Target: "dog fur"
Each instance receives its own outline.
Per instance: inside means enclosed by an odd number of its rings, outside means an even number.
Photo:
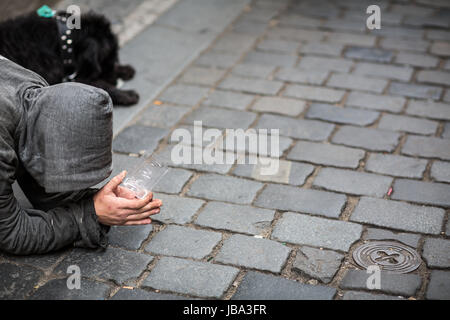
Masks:
[[[129,80],[133,78],[135,71],[130,65],[120,65],[118,54],[119,48],[117,38],[111,30],[110,23],[106,17],[92,12],[81,15],[81,29],[74,30],[72,35],[73,43],[74,64],[78,73],[74,81],[83,83],[101,88],[108,92],[114,104],[126,106],[136,104],[139,100],[139,95],[134,90],[121,90],[116,87],[118,79]],[[63,63],[61,57],[61,50],[57,25],[55,19],[39,17],[37,14],[33,13],[0,23],[0,54],[14,62],[41,75],[50,85],[61,83],[65,75]]]

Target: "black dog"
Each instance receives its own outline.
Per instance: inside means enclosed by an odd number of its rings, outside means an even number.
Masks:
[[[40,17],[34,13],[0,23],[0,54],[14,62],[41,75],[50,85],[67,81],[75,81],[101,88],[108,92],[114,104],[123,105],[137,104],[139,96],[134,90],[120,90],[116,87],[118,78],[129,80],[134,77],[135,71],[130,65],[119,65],[118,52],[119,48],[116,36],[112,33],[110,23],[104,16],[91,12],[81,15],[81,29],[61,30],[60,19],[67,20],[62,16],[47,18]],[[72,69],[68,75],[68,66]],[[66,31],[68,36],[70,40],[66,40]]]

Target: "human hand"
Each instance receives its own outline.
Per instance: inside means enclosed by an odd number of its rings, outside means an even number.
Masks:
[[[126,171],[124,171],[113,178],[101,189],[94,195],[94,206],[99,222],[105,225],[137,225],[150,224],[151,222],[150,216],[159,213],[162,201],[158,199],[153,199],[153,194],[150,192],[144,199],[136,199],[133,192],[119,185],[126,175]]]

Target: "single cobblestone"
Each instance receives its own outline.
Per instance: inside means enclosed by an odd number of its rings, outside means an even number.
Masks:
[[[450,120],[450,108],[449,104],[432,102],[433,101],[411,100],[406,111],[406,113],[413,115],[418,116],[440,120]]]
[[[208,88],[201,87],[197,86],[182,84],[175,84],[167,89],[160,97],[160,101],[161,100],[165,102],[183,105],[195,105],[208,93]]]
[[[202,125],[207,127],[235,129],[240,128],[247,129],[250,125],[256,118],[256,114],[254,113],[243,111],[222,109],[220,108],[202,106],[195,110],[189,115],[184,119],[184,123],[189,124],[194,124],[195,121],[202,121]]]
[[[418,82],[428,83],[442,85],[450,86],[450,72],[436,71],[424,70],[420,70],[417,74],[416,78]]]
[[[224,70],[213,68],[209,68],[193,66],[186,71],[183,75],[180,80],[181,82],[191,84],[205,86],[213,86],[224,76],[225,72]]]
[[[283,278],[251,271],[245,275],[243,280],[231,300],[331,300],[336,293],[336,289],[326,286],[319,285],[315,286],[304,284]]]
[[[285,241],[290,243],[320,247],[347,252],[352,244],[360,238],[362,231],[362,226],[354,223],[309,216],[295,213],[288,212],[283,214],[282,218],[278,221],[272,234],[272,238],[281,241]]]
[[[190,222],[195,213],[200,209],[204,202],[203,200],[197,199],[188,198],[175,195],[167,195],[159,193],[155,193],[154,197],[162,200],[163,204],[160,213],[152,216],[152,220],[159,221],[165,223],[173,223],[184,224]]]
[[[143,282],[141,286],[162,290],[194,295],[194,296],[220,298],[225,292],[234,280],[240,270],[232,267],[225,266],[170,257],[162,257],[158,262],[150,274]]]
[[[323,54],[333,56],[340,56],[344,46],[341,44],[330,43],[322,42],[310,42],[300,47],[300,53],[307,54],[317,54],[321,55]]]
[[[283,53],[287,53],[291,54],[296,53],[300,45],[297,41],[284,40],[276,39],[266,39],[261,42],[257,45],[257,49],[264,51],[275,52]]]
[[[389,89],[389,93],[391,94],[410,97],[414,98],[418,98],[438,100],[442,93],[442,88],[434,86],[421,85],[415,84],[404,83],[396,82],[392,82]]]
[[[252,106],[252,110],[262,112],[271,112],[294,117],[299,115],[305,108],[306,103],[303,101],[295,99],[291,99],[276,97],[262,97]]]
[[[309,100],[325,102],[334,103],[341,101],[345,93],[344,91],[340,90],[325,88],[314,86],[296,85],[292,84],[287,86],[285,93],[284,91],[284,96],[302,99]]]
[[[203,105],[208,106],[214,106],[233,109],[242,110],[246,109],[249,104],[254,100],[254,96],[246,94],[232,92],[226,91],[215,90],[214,92],[210,93],[207,99],[203,103]]]
[[[221,249],[214,260],[223,263],[241,266],[254,269],[269,271],[276,273],[280,273],[288,257],[291,250],[289,247],[272,240],[262,239],[241,235],[235,234],[225,241]]]
[[[241,204],[250,204],[256,195],[257,191],[261,189],[264,184],[261,183],[233,177],[217,175],[218,174],[204,174],[195,180],[188,192],[188,195],[212,200],[216,200],[236,203]]]
[[[224,81],[220,83],[219,88],[227,90],[241,91],[255,94],[270,95],[276,95],[280,90],[284,83],[277,81],[258,79],[252,79],[242,78],[234,76],[228,76]]]
[[[348,170],[331,168],[322,168],[314,181],[314,186],[324,188],[328,190],[359,195],[365,195],[377,197],[383,197],[386,193],[393,180],[392,178],[384,176],[373,174]]]
[[[450,160],[450,141],[447,139],[443,139],[432,137],[408,136],[406,142],[403,146],[401,150],[403,154],[422,157],[431,158],[438,158],[444,160]]]
[[[135,226],[113,226],[108,233],[108,238],[111,245],[120,247],[131,250],[138,250],[142,244],[147,238],[153,229],[152,225],[150,223],[149,225]]]
[[[411,247],[416,248],[419,246],[420,235],[416,234],[408,233],[396,233],[384,229],[372,228],[368,228],[364,239],[371,240],[393,240],[401,242]]]
[[[397,201],[378,199],[366,197],[362,197],[351,216],[349,220],[353,221],[375,225],[377,226],[390,228],[407,231],[434,234],[440,233],[445,213],[443,209],[423,206],[414,205]]]
[[[164,128],[170,128],[176,124],[183,116],[189,112],[190,108],[185,106],[163,105],[159,106],[152,106],[146,109],[143,113],[139,115],[139,119],[137,122],[137,124],[146,126]]]
[[[134,125],[125,129],[114,139],[113,144],[113,150],[117,152],[128,153],[139,153],[143,151],[147,151],[148,153],[152,153],[157,147],[160,141],[170,132],[166,129],[164,129],[139,125]]]
[[[347,60],[336,58],[323,57],[309,56],[304,56],[301,60],[298,66],[299,68],[315,70],[323,70],[339,72],[349,72],[353,64],[352,60]]]
[[[400,134],[395,132],[376,129],[368,128],[361,128],[350,126],[342,126],[337,132],[332,139],[332,142],[348,146],[361,148],[373,151],[381,151],[392,152],[397,146]]]
[[[405,67],[401,67],[390,65],[383,64],[363,63],[359,62],[356,66],[354,73],[361,75],[366,75],[372,77],[377,77],[405,81],[409,81],[413,73],[413,68]]]
[[[434,183],[417,181],[405,179],[399,179],[395,181],[393,188],[394,192],[391,197],[395,199],[440,206],[446,207],[450,207],[450,199],[447,197],[450,192],[450,185],[441,183]]]
[[[433,268],[450,268],[450,240],[430,238],[426,238],[423,248],[423,252],[422,257],[426,260],[428,267]]]
[[[343,74],[333,74],[327,83],[327,86],[332,87],[343,89],[356,90],[366,91],[378,93],[382,93],[387,85],[388,84],[387,80],[381,79],[370,78],[362,76],[357,75]]]
[[[410,178],[422,178],[427,165],[427,160],[422,159],[418,159],[396,155],[382,154],[377,154],[373,153],[370,156],[365,166],[365,170],[372,172],[389,175]]]
[[[431,177],[435,180],[441,182],[446,182],[450,183],[450,162],[436,161],[432,164],[431,171]]]
[[[336,123],[347,124],[351,124],[363,126],[369,125],[375,122],[379,116],[379,112],[371,111],[348,107],[344,108],[331,105],[327,104],[319,104],[313,103],[306,114],[306,118],[328,121]]]
[[[275,79],[283,81],[290,82],[306,84],[319,85],[323,83],[328,76],[329,71],[323,70],[316,70],[293,68],[282,68],[275,74]]]
[[[212,201],[208,203],[199,215],[195,222],[198,225],[218,229],[228,230],[230,231],[257,235],[265,233],[270,227],[271,222],[274,217],[275,211],[271,210],[251,207]]]
[[[386,114],[382,116],[382,117],[378,125],[378,128],[387,130],[398,131],[413,133],[428,135],[433,135],[436,131],[438,127],[438,123],[437,122],[425,119],[420,119],[413,117],[404,116],[398,115]]]
[[[346,291],[343,296],[343,300],[401,300],[405,299],[399,296],[392,296],[381,294],[374,294],[366,292],[360,291]]]
[[[430,55],[413,53],[405,52],[399,52],[396,57],[396,62],[401,64],[410,65],[418,67],[431,68],[435,67],[438,65],[439,61],[440,60],[435,57]],[[408,80],[410,79],[406,79],[404,80]]]
[[[382,62],[386,63],[391,61],[393,57],[393,53],[390,51],[379,49],[370,48],[362,47],[349,47],[345,52],[345,57],[355,59],[365,60],[378,62]]]
[[[297,58],[295,55],[267,52],[254,51],[247,54],[244,60],[244,63],[254,64],[267,65],[271,65],[283,67],[292,67],[296,64]]]
[[[450,272],[448,271],[432,270],[431,272],[430,281],[428,285],[426,296],[427,299],[433,299],[450,300]]]
[[[302,273],[319,280],[324,283],[330,283],[337,272],[345,255],[343,255],[333,251],[316,249],[316,248],[303,247],[297,250],[296,258],[293,264],[292,268],[294,271]]]
[[[177,194],[180,193],[182,189],[187,182],[193,174],[193,173],[187,170],[176,168],[169,168],[165,176],[157,183],[153,189],[153,191],[158,192]]]
[[[343,195],[329,192],[314,190],[302,189],[288,186],[269,184],[260,194],[254,203],[256,206],[273,209],[274,209],[295,211],[338,218],[346,202],[346,197]]]
[[[245,64],[240,64],[233,68],[232,71],[233,74],[238,76],[245,77],[252,77],[256,78],[267,79],[274,72],[277,67],[276,66],[268,65],[263,65],[244,63]]]
[[[372,289],[374,292],[379,291],[397,295],[414,296],[420,287],[422,281],[419,275],[415,274],[398,274],[385,272],[381,272],[380,276],[381,282],[380,289]],[[345,274],[340,286],[342,289],[359,290],[357,289],[367,290],[367,279],[371,276],[364,270],[348,270]]]
[[[194,229],[175,225],[169,225],[167,228],[157,233],[145,248],[146,251],[156,255],[160,255],[182,257],[197,259],[201,259],[210,254],[214,247],[221,241],[222,237],[221,233]]]
[[[364,157],[365,153],[363,150],[350,148],[341,146],[323,143],[317,143],[302,141],[298,141],[287,156],[287,159],[310,162],[317,164],[348,168],[357,168],[360,160]]]
[[[405,104],[406,99],[402,97],[386,96],[376,95],[367,93],[357,92],[351,92],[346,102],[346,105],[368,109],[387,111],[396,113],[400,112]]]
[[[296,119],[280,116],[263,114],[256,125],[256,129],[280,129],[280,135],[301,139],[316,141],[322,141],[328,138],[334,128],[333,124],[312,120]]]

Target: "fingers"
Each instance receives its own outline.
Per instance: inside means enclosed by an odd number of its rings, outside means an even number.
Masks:
[[[113,192],[117,187],[123,180],[126,175],[126,171],[124,170],[119,174],[114,177],[103,187],[105,191],[109,192]]]
[[[146,197],[142,199],[137,199],[139,198],[133,199],[117,198],[117,202],[118,206],[122,209],[126,209],[137,210],[142,208],[152,201],[153,196],[152,192],[149,192],[149,193]]]
[[[127,216],[127,222],[143,220],[148,218],[152,215],[157,214],[160,212],[160,208],[156,208],[142,213]]]
[[[145,219],[137,221],[131,221],[127,222],[124,224],[125,226],[136,225],[144,225],[149,224],[153,221],[149,218]]]

